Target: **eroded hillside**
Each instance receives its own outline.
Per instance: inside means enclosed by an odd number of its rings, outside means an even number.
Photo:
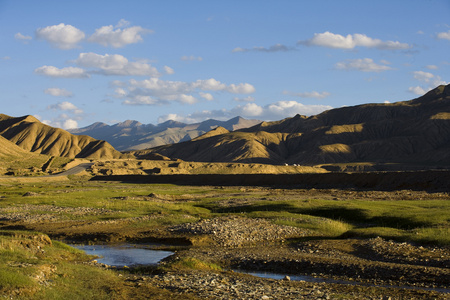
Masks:
[[[440,86],[415,100],[383,104],[367,104],[330,110],[315,116],[307,117],[299,115],[276,122],[265,122],[250,128],[228,133],[225,133],[174,145],[169,145],[147,150],[167,157],[191,161],[216,162],[250,162],[304,164],[312,165],[321,164],[370,162],[371,163],[383,163],[416,164],[428,166],[450,166],[450,85]]]
[[[79,136],[73,135],[64,130],[46,125],[40,122],[32,116],[16,117],[11,117],[0,113],[0,135],[26,151],[54,156],[73,158],[90,158],[94,159],[103,158],[119,158],[123,155],[114,149],[111,145],[104,141],[98,140],[88,136]]]

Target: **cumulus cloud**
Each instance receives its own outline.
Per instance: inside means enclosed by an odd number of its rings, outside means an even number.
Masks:
[[[78,122],[76,120],[70,119],[66,119],[68,120],[65,120],[62,126],[63,126],[63,129],[71,129],[78,128]]]
[[[164,70],[166,74],[170,75],[175,73],[175,72],[171,67],[165,66],[164,65]]]
[[[66,50],[75,48],[79,42],[83,40],[85,36],[84,32],[71,25],[65,25],[63,22],[58,25],[48,26],[44,28],[38,28],[36,31],[36,37],[47,41],[54,47]]]
[[[128,59],[121,55],[116,54],[110,55],[111,54],[100,55],[92,52],[90,53],[81,53],[78,58],[74,61],[78,66],[94,69],[90,71],[92,73],[106,75],[138,76],[147,76],[158,77],[160,74],[157,69],[145,62],[130,62]]]
[[[129,22],[122,19],[116,26],[110,25],[106,26],[96,29],[94,33],[88,39],[89,42],[97,43],[102,45],[106,47],[109,46],[116,48],[120,48],[130,44],[141,42],[143,34],[153,33],[153,31],[148,29],[143,28],[139,26],[135,26],[129,27]]]
[[[73,93],[65,89],[57,88],[49,88],[45,90],[44,89],[44,93],[50,95],[58,97],[72,97],[73,95]]]
[[[197,80],[193,82],[171,81],[162,80],[156,77],[140,81],[132,79],[125,85],[122,83],[116,87],[116,97],[127,99],[122,103],[130,105],[152,105],[161,104],[173,101],[190,104],[197,102],[196,94],[197,95],[207,100],[213,100],[212,94],[207,92],[226,92],[236,94],[251,94],[256,90],[251,84],[245,83],[233,84],[227,85],[213,78],[202,80]]]
[[[442,32],[437,34],[437,38],[440,39],[450,40],[450,30],[446,32]]]
[[[85,69],[74,67],[67,67],[59,69],[59,68],[53,66],[49,66],[45,65],[34,70],[35,73],[41,75],[58,78],[86,78],[91,76],[84,70]]]
[[[322,99],[327,97],[330,96],[330,93],[325,91],[323,92],[319,92],[315,91],[309,92],[296,93],[288,91],[283,91],[283,94],[298,97],[305,98],[309,98]]]
[[[315,33],[313,38],[307,40],[299,41],[298,44],[300,45],[313,46],[320,46],[329,48],[346,49],[352,49],[356,47],[360,47],[375,48],[381,50],[400,50],[409,49],[413,47],[405,43],[401,43],[397,41],[383,41],[379,39],[375,39],[371,38],[364,34],[349,34],[346,36],[335,34],[327,31],[323,33]]]
[[[258,105],[255,103],[248,103],[244,105],[239,105],[229,110],[225,109],[215,110],[210,111],[206,110],[195,112],[186,116],[175,114],[164,115],[157,118],[159,123],[169,120],[174,120],[187,123],[194,123],[203,121],[208,119],[227,120],[236,116],[241,116],[245,118],[254,118],[262,120],[279,120],[288,117],[292,117],[297,114],[306,115],[314,115],[333,108],[331,106],[323,105],[307,105],[294,101],[281,101],[263,106]]]
[[[415,79],[423,83],[423,86],[419,86],[409,87],[408,91],[418,95],[422,95],[434,88],[440,85],[446,85],[449,83],[447,82],[442,80],[440,76],[433,74],[429,72],[419,71],[414,71],[413,74],[414,79]]]
[[[84,112],[76,106],[70,102],[66,101],[55,104],[50,105],[46,108],[52,110],[67,111],[71,112],[75,114],[81,114]]]
[[[363,58],[365,59],[351,59],[341,62],[339,62],[335,64],[335,68],[341,70],[354,70],[366,72],[380,72],[389,70],[393,69],[391,67],[384,65],[376,64],[372,59],[368,58]]]
[[[428,91],[423,88],[419,86],[414,86],[416,87],[409,87],[408,91],[417,95],[422,95],[426,93]]]
[[[41,117],[36,115],[34,116],[38,119],[44,124],[57,128],[68,129],[78,128],[78,123],[76,119],[71,118],[66,114],[62,114],[58,116],[57,117],[50,120],[46,119],[41,119]]]
[[[275,52],[284,52],[288,51],[295,50],[295,48],[286,46],[281,44],[276,44],[267,48],[265,47],[257,46],[250,48],[244,48],[238,47],[233,49],[232,52],[268,52],[266,53]]]
[[[181,60],[186,61],[202,61],[203,59],[202,57],[198,56],[198,57],[191,55],[189,56],[183,56],[182,55]]]
[[[209,101],[210,101],[214,100],[214,96],[212,94],[208,93],[201,92],[199,93],[200,97],[201,97]]]

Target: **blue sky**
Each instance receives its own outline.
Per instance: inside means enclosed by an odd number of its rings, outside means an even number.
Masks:
[[[190,123],[212,118],[224,120],[237,116],[263,120],[278,120],[298,114],[313,115],[332,108],[369,103],[393,102],[413,99],[440,84],[448,84],[450,79],[450,0],[308,1],[233,1],[112,1],[44,1],[0,0],[0,68],[2,113],[13,116],[34,115],[47,124],[63,128],[83,127],[98,121],[110,124],[130,119],[155,124],[171,119]]]

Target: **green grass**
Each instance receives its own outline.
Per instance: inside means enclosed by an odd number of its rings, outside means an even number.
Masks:
[[[18,299],[65,299],[69,298],[74,299],[112,299],[118,296],[115,288],[123,286],[123,282],[117,273],[80,263],[88,261],[92,258],[79,250],[54,240],[52,244],[46,236],[41,234],[9,231],[1,231],[0,236],[0,298],[16,294]]]
[[[180,259],[169,263],[164,266],[163,269],[174,270],[183,270],[190,269],[199,270],[220,271],[223,269],[218,265],[217,264],[203,261],[196,258],[186,257],[184,257]]]
[[[236,215],[252,218],[265,218],[276,224],[294,226],[311,230],[316,236],[331,237],[359,236],[363,237],[378,236],[424,243],[449,245],[450,207],[448,199],[429,197],[425,200],[383,200],[351,199],[347,200],[299,199],[292,192],[288,197],[277,191],[241,191],[237,188],[190,187],[167,184],[128,184],[112,182],[93,182],[77,180],[64,183],[32,184],[12,184],[0,186],[0,208],[9,208],[26,204],[41,205],[54,205],[59,207],[72,208],[84,207],[98,209],[107,209],[111,212],[104,214],[91,213],[83,214],[76,214],[69,212],[51,213],[64,219],[96,221],[154,216],[148,220],[130,223],[130,227],[138,228],[185,223],[221,216]],[[34,214],[50,213],[38,207],[27,213]],[[231,199],[245,204],[225,205],[221,204]],[[23,197],[26,192],[35,192],[36,196]],[[157,198],[148,197],[153,193]]]
[[[129,219],[125,226],[132,230],[143,230],[160,226],[194,222],[204,219],[225,216],[238,216],[250,218],[264,218],[275,224],[303,228],[311,233],[305,239],[348,238],[369,238],[378,236],[389,239],[427,244],[450,245],[450,202],[447,198],[428,196],[426,200],[378,200],[357,198],[346,200],[308,199],[297,197],[294,190],[287,195],[280,192],[267,190],[241,191],[237,188],[189,187],[166,184],[131,184],[92,182],[80,180],[73,180],[63,183],[12,183],[0,185],[0,208],[4,216],[14,212],[14,207],[30,204],[37,205],[25,213],[33,215],[51,214],[64,220],[102,221],[116,219]],[[56,241],[49,242],[48,238],[38,232],[0,230],[0,297],[9,295],[14,291],[19,292],[19,299],[66,299],[69,294],[71,299],[103,299],[126,298],[128,294],[126,285],[118,273],[83,264],[91,259],[81,251]],[[184,258],[164,266],[171,270],[195,269],[200,270],[220,270],[220,266],[193,258]],[[52,205],[56,207],[73,209],[72,211],[48,212],[43,205]],[[80,207],[96,209],[82,214],[73,213]],[[39,283],[38,278],[42,272],[47,274],[45,280],[48,284]],[[97,214],[98,209],[110,210],[105,214]],[[28,192],[34,192],[36,196],[23,196]],[[153,193],[159,197],[147,197]]]

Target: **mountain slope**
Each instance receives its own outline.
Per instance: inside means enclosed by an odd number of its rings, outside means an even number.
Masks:
[[[104,123],[95,123],[89,126],[82,128],[68,130],[74,134],[85,134],[93,137],[97,139],[106,140],[117,149],[121,151],[132,150],[139,150],[169,144],[173,144],[193,139],[217,127],[223,127],[230,131],[250,127],[262,122],[258,120],[247,120],[240,117],[236,117],[227,121],[221,121],[210,119],[200,123],[191,124],[187,124],[171,120],[167,121],[156,126],[151,124],[142,124],[136,121],[128,120],[124,122],[115,124],[110,126]]]
[[[12,142],[26,151],[54,156],[59,156],[73,158],[77,157],[88,158],[118,158],[123,155],[114,149],[111,145],[104,141],[97,140],[88,136],[79,136],[73,135],[66,131],[58,128],[54,128],[41,123],[35,118],[31,116],[27,116],[15,118],[0,113],[0,135]]]
[[[0,137],[0,174],[10,173],[17,174],[21,173],[21,170],[26,169],[30,171],[33,169],[37,170],[42,168],[46,162],[47,162],[52,158],[49,156],[32,153],[24,150],[12,142],[1,136]]]
[[[171,158],[196,161],[228,161],[303,164],[317,164],[363,162],[450,165],[450,85],[440,86],[415,100],[384,104],[367,104],[330,110],[315,116],[307,117],[299,115],[276,122],[264,122],[253,127],[180,144],[163,146],[148,150]]]

